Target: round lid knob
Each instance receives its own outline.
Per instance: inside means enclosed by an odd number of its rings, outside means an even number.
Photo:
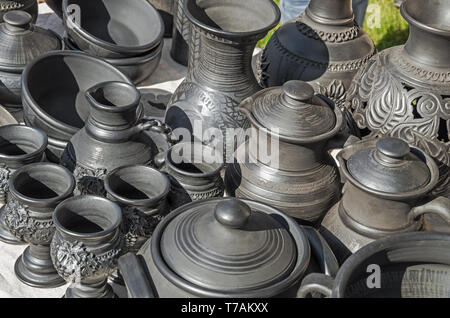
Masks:
[[[218,222],[228,227],[233,228],[243,228],[247,222],[251,215],[251,209],[248,205],[241,201],[235,198],[230,198],[218,203],[215,209],[215,217]]]
[[[408,144],[404,141],[400,139],[396,138],[389,137],[385,137],[376,142],[376,146],[377,150],[381,153],[388,157],[396,159],[400,159],[406,156],[410,152],[410,148]]]
[[[8,30],[13,31],[19,31],[28,30],[31,24],[32,20],[32,16],[28,13],[24,11],[16,10],[18,11],[10,11],[5,14],[3,18]]]
[[[283,86],[283,91],[285,95],[294,100],[304,102],[311,101],[315,94],[314,89],[311,85],[305,82],[296,80],[286,82]]]

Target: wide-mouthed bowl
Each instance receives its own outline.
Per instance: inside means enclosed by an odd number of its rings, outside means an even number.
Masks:
[[[82,50],[96,56],[111,58],[129,57],[145,53],[159,45],[163,38],[164,32],[164,26],[163,21],[159,13],[148,1],[144,0],[125,1],[121,0],[100,0],[96,1],[74,0],[64,0],[62,8],[63,12],[63,18],[66,30],[69,36],[77,45]]]
[[[127,75],[134,84],[138,84],[142,82],[153,74],[157,68],[161,59],[164,42],[162,41],[157,47],[141,55],[135,57],[113,58],[102,58],[110,64],[116,67],[126,75]],[[73,41],[66,37],[64,39],[67,48],[74,51],[81,51],[76,45]]]
[[[53,51],[45,54],[37,58],[27,65],[22,75],[22,98],[24,109],[24,122],[29,126],[39,128],[45,132],[49,138],[48,156],[50,160],[57,161],[70,138],[82,127],[89,114],[89,104],[85,96],[86,90],[101,82],[110,81],[119,81],[131,84],[130,79],[116,68],[105,61],[80,52],[60,51]]]

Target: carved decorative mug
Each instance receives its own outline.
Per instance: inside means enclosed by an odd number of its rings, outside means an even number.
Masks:
[[[0,204],[5,204],[9,192],[9,188],[8,184],[11,174],[16,170],[24,165],[45,160],[45,156],[44,152],[47,146],[47,136],[40,130],[22,125],[8,125],[0,127]],[[13,235],[8,230],[3,217],[3,208],[0,211],[0,241],[10,244],[23,244],[24,242],[19,240]]]
[[[150,238],[156,226],[159,222],[169,211],[166,198],[170,189],[170,181],[166,175],[150,167],[141,165],[132,165],[123,167],[116,169],[107,175],[105,179],[105,188],[107,192],[107,197],[120,205],[122,209],[123,219],[121,230],[124,235],[125,241],[124,250],[133,252],[137,252],[146,240]]]
[[[122,213],[120,207],[115,203],[103,197],[88,195],[84,195],[68,199],[58,205],[53,216],[53,221],[57,230],[51,244],[51,256],[54,266],[61,277],[71,284],[65,294],[65,298],[111,298],[116,296],[107,281],[107,277],[116,269],[117,260],[121,253],[123,241],[119,229],[122,219]]]
[[[14,236],[30,244],[15,263],[15,273],[19,280],[26,284],[34,287],[49,288],[66,284],[59,276],[52,264],[50,256],[50,245],[55,231],[55,227],[52,218],[54,210],[59,203],[72,195],[75,187],[75,181],[71,173],[65,168],[52,163],[34,163],[24,166],[13,173],[9,182],[10,196],[4,210],[5,223]]]

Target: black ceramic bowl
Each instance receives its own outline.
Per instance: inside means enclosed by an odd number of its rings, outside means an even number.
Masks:
[[[164,33],[164,26],[163,21],[159,13],[150,3],[145,0],[135,0],[131,1],[117,0],[99,0],[95,1],[77,0],[63,0],[63,18],[66,30],[69,36],[81,50],[95,56],[107,58],[116,58],[129,57],[143,54],[153,49],[161,43]]]
[[[58,160],[65,146],[72,136],[82,127],[89,114],[89,105],[85,95],[85,91],[97,84],[107,81],[120,81],[132,84],[127,76],[105,61],[80,52],[60,51],[53,51],[40,56],[28,64],[22,75],[22,100],[24,108],[24,120],[27,125],[42,129],[49,136],[49,158],[53,161]]]
[[[155,48],[145,54],[134,57],[114,59],[112,58],[102,58],[110,64],[116,67],[131,79],[131,80],[135,85],[140,83],[152,75],[158,66],[161,59],[163,46],[164,42],[162,41],[160,42],[162,43]],[[69,38],[65,37],[64,40],[67,48],[74,51],[82,51]]]

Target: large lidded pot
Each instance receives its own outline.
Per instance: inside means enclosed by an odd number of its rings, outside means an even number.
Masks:
[[[61,164],[69,168],[74,174],[77,184],[76,193],[106,195],[103,180],[108,172],[123,166],[136,164],[151,165],[159,150],[149,134],[144,133],[150,130],[155,130],[167,137],[169,142],[170,129],[157,120],[145,118],[141,116],[140,93],[133,85],[122,82],[103,82],[86,91],[86,96],[91,106],[89,115],[84,127],[73,136],[67,146],[61,158]]]
[[[324,100],[314,93],[314,89],[309,84],[299,81],[289,81],[281,87],[270,88],[259,92],[241,103],[240,110],[246,114],[254,129],[249,140],[235,152],[235,163],[228,165],[225,177],[227,193],[233,196],[248,198],[264,202],[278,208],[299,221],[311,223],[315,223],[339,200],[341,186],[339,172],[327,150],[329,143],[339,132],[343,123],[342,113],[338,107],[333,108]]]
[[[216,198],[188,204],[172,212],[159,224],[150,240],[143,246],[138,257],[130,254],[123,256],[118,263],[130,295],[136,297],[179,297],[273,297],[280,296],[291,297],[295,295],[301,279],[305,274],[312,262],[311,248],[318,248],[323,270],[334,276],[337,266],[333,255],[314,230],[310,232],[300,227],[290,218],[278,210],[261,203],[233,198],[223,199]],[[310,247],[309,236],[314,243]],[[148,273],[152,282],[147,279]]]
[[[341,201],[325,217],[321,225],[321,232],[334,251],[338,259],[342,261],[354,252],[376,239],[389,236],[396,233],[419,231],[423,225],[422,215],[426,213],[433,213],[447,221],[447,226],[450,227],[450,200],[443,196],[425,204],[423,201],[438,182],[439,171],[433,159],[417,148],[410,148],[407,143],[400,139],[388,137],[355,143],[341,151],[337,157],[340,163],[341,170],[346,180],[345,191]]]
[[[259,82],[264,87],[279,86],[289,80],[301,80],[312,83],[316,90],[333,100],[338,106],[342,107],[345,101],[346,93],[354,76],[361,67],[365,65],[376,52],[375,44],[364,31],[355,23],[351,0],[311,0],[306,10],[298,17],[284,24],[274,33],[263,52],[258,64]]]
[[[450,239],[450,234],[436,233],[414,232],[393,235],[376,241],[368,245],[350,257],[341,267],[335,279],[325,275],[314,273],[305,277],[298,294],[300,298],[316,293],[325,296],[335,298],[450,298],[450,292]]]
[[[22,120],[21,81],[22,72],[27,64],[35,58],[49,51],[56,50],[60,50],[64,48],[64,44],[61,38],[55,33],[32,24],[32,16],[28,13],[24,11],[10,11],[3,16],[4,23],[0,24],[0,101],[13,116],[20,121]]]
[[[406,44],[384,50],[374,57],[355,77],[347,97],[346,107],[353,112],[353,116],[359,128],[369,130],[372,135],[384,134],[404,139],[410,144],[420,148],[433,157],[438,163],[440,171],[440,180],[437,188],[433,191],[435,196],[443,194],[450,198],[450,109],[449,105],[450,85],[450,23],[448,17],[450,2],[435,0],[424,1],[420,0],[405,0],[401,7],[401,13],[409,25],[410,34]]]
[[[24,11],[28,13],[32,16],[32,22],[35,23],[37,19],[38,15],[38,4],[36,0],[0,0],[0,22],[4,22],[4,15],[9,12],[15,10],[20,10]]]
[[[241,128],[248,128],[249,124],[244,115],[238,111],[238,106],[241,101],[261,89],[256,80],[251,65],[252,57],[257,41],[264,37],[270,29],[277,25],[280,18],[280,12],[276,4],[270,0],[185,0],[184,5],[184,12],[191,23],[195,37],[195,43],[191,40],[191,47],[197,49],[189,55],[188,76],[176,90],[168,104],[165,118],[165,122],[173,128],[185,128],[178,131],[189,131],[194,141],[200,141],[210,144],[209,140],[204,140],[209,132],[215,135],[214,141],[223,145],[225,158],[230,158],[235,149],[235,136],[238,140],[237,144],[241,143],[243,139],[243,134],[235,130]]]

